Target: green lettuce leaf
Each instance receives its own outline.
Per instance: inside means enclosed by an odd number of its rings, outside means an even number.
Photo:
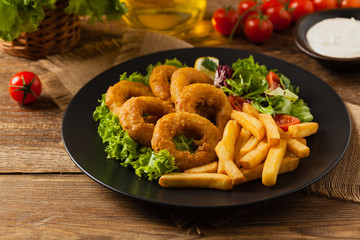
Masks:
[[[238,59],[234,64],[233,62],[232,67],[236,72],[236,69],[240,68],[244,68],[252,71],[265,77],[267,75],[268,71],[267,67],[264,65],[260,65],[256,62],[255,61],[252,55],[251,54],[248,58],[240,59]]]
[[[93,113],[93,119],[99,123],[98,128],[98,133],[103,142],[107,144],[105,150],[107,154],[107,158],[120,160],[121,165],[125,167],[132,166],[138,176],[144,177],[151,181],[157,179],[163,174],[178,170],[174,162],[174,158],[167,151],[165,152],[154,153],[151,148],[147,148],[142,146],[130,137],[127,132],[122,129],[117,116],[116,116],[110,112],[105,103],[105,94],[103,94],[101,100],[99,100],[100,104]]]
[[[51,8],[55,7],[55,0],[0,0],[0,38],[6,41],[11,41],[15,38],[19,36],[23,32],[33,32],[37,30],[40,23],[44,17],[44,7]]]
[[[11,41],[18,37],[23,32],[33,32],[37,30],[40,23],[45,17],[44,8],[54,8],[56,0],[0,0],[0,38],[6,41]],[[101,1],[93,0],[69,0],[69,4],[65,9],[66,13],[75,14],[81,16],[88,16],[91,23],[97,21],[103,21],[103,16],[105,16],[107,20],[119,20],[127,11],[126,5],[118,0],[105,0]]]
[[[307,105],[303,100],[304,99],[299,99],[294,103],[293,103],[290,115],[291,115],[297,118],[302,122],[310,122],[313,120],[313,116],[310,112],[310,108]]]
[[[188,152],[193,153],[196,151],[197,147],[193,142],[194,138],[188,138],[185,134],[181,133],[177,135],[171,140],[175,143],[176,148],[181,151],[190,151]]]
[[[248,58],[239,59],[234,63],[232,65],[234,72],[231,79],[227,79],[226,82],[229,87],[221,87],[222,90],[229,95],[241,96],[245,98],[256,98],[264,92],[268,88],[268,84],[266,80],[266,76],[268,72],[266,66],[257,64],[251,54]]]
[[[231,79],[227,79],[226,82],[231,88],[223,87],[222,86],[222,90],[230,95],[234,95],[241,96],[245,98],[255,98],[263,93],[268,88],[268,84],[264,76],[255,71],[250,70],[243,67],[238,67],[235,71]]]
[[[127,12],[127,9],[124,3],[117,0],[101,0],[103,1],[95,0],[69,0],[69,5],[64,9],[68,13],[74,13],[80,16],[88,16],[89,18],[88,22],[93,23],[97,21],[103,22],[103,16],[105,15],[107,21],[114,20],[119,20],[123,14]]]
[[[127,76],[127,72],[124,72],[124,73],[120,75],[120,81],[122,80],[126,80],[134,82],[139,82],[144,84],[147,85],[149,84],[149,79],[145,76],[142,74],[137,72],[133,72],[131,75]]]
[[[137,160],[131,162],[132,167],[135,169],[135,173],[140,177],[147,177],[150,182],[157,179],[162,175],[166,173],[173,172],[178,170],[174,163],[174,157],[166,150],[162,150],[156,153],[150,148],[144,148],[147,150],[141,154]]]

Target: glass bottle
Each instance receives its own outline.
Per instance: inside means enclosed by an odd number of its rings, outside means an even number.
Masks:
[[[206,11],[207,4],[206,0],[123,0],[125,3],[129,11],[124,17],[124,19],[130,27],[134,28],[163,33],[171,35],[175,35],[180,32],[190,28],[203,18]]]

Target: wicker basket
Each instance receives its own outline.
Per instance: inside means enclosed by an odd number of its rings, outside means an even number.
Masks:
[[[7,42],[0,40],[0,49],[9,54],[33,60],[44,58],[49,55],[67,51],[74,47],[78,42],[80,38],[80,21],[77,15],[72,14],[68,14],[63,10],[68,4],[68,0],[57,0],[55,9],[45,9],[45,16],[42,22],[41,22],[37,31],[29,33],[23,33],[17,38],[10,42]]]

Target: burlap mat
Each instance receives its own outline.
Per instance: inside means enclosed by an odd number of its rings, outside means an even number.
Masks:
[[[171,49],[188,47],[192,47],[190,44],[175,38],[159,34],[140,31],[132,30],[126,32],[120,37],[87,44],[65,54],[50,56],[46,59],[37,61],[39,65],[48,70],[46,74],[41,77],[46,90],[60,108],[65,110],[72,97],[85,83],[103,71],[119,63],[138,56],[154,52]],[[352,132],[351,141],[345,154],[338,165],[331,172],[306,189],[311,193],[318,193],[328,197],[360,202],[360,194],[359,190],[360,182],[360,164],[358,163],[360,150],[359,131],[360,133],[360,106],[347,103],[346,104],[351,116],[352,126]],[[200,231],[199,224],[202,222],[215,227],[220,226],[231,218],[250,208],[242,209],[236,212],[232,211],[220,211],[218,214],[215,210],[210,213],[202,211],[196,212],[187,212],[183,210],[173,210],[170,214],[176,225],[198,234]]]

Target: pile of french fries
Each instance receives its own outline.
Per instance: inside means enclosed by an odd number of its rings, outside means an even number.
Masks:
[[[277,175],[293,171],[298,167],[299,159],[309,156],[310,150],[306,143],[305,137],[315,134],[318,130],[318,123],[314,122],[301,123],[294,125],[290,125],[287,132],[278,127],[270,114],[260,114],[254,107],[247,103],[244,103],[242,111],[233,110],[230,120],[225,127],[221,141],[217,145],[215,149],[219,160],[205,165],[189,169],[183,172],[165,174],[160,177],[159,184],[164,187],[175,188],[183,188],[187,187],[198,188],[208,188],[224,190],[231,190],[235,186],[239,184],[257,179],[261,179],[264,186],[272,186],[277,182]]]

